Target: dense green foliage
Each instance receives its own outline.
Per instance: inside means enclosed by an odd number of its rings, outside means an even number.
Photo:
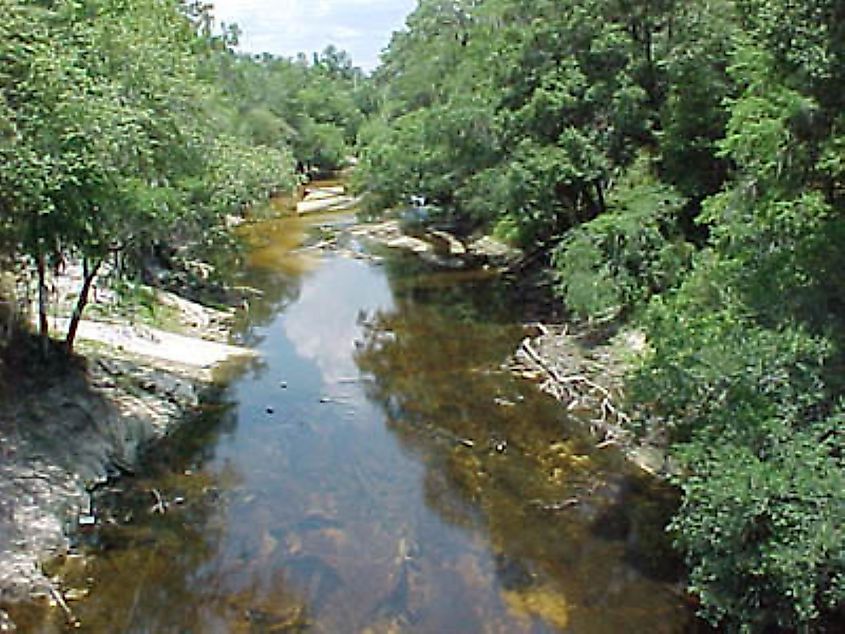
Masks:
[[[318,170],[329,171],[343,167],[347,158],[354,153],[354,145],[368,100],[368,88],[361,70],[355,67],[346,53],[330,46],[310,61],[303,53],[294,60],[269,56],[223,55],[216,58],[215,81],[236,105],[235,129],[253,144],[292,150],[298,162]]]
[[[548,255],[558,274],[560,295],[574,314],[590,320],[629,319],[647,331],[652,349],[630,380],[642,427],[668,427],[685,497],[672,529],[691,566],[691,586],[708,618],[748,630],[822,627],[824,615],[841,614],[845,600],[845,490],[841,415],[845,296],[841,273],[845,251],[845,7],[839,0],[731,0],[689,2],[630,0],[422,0],[403,31],[395,36],[373,81],[381,107],[362,128],[360,185],[377,207],[400,204],[411,195],[423,195],[452,217]]]
[[[129,268],[155,245],[211,244],[224,237],[223,217],[240,211],[251,202],[294,185],[296,162],[319,169],[339,167],[355,138],[365,95],[356,89],[361,75],[344,53],[331,47],[312,61],[246,57],[232,52],[236,28],[216,37],[210,33],[210,5],[169,0],[54,0],[0,0],[0,235],[7,260],[27,260],[39,271],[42,333],[46,332],[46,277],[50,268],[81,259],[86,274],[74,318],[80,318],[88,291],[102,263],[116,253]],[[71,348],[76,327],[73,323],[66,342]]]
[[[206,4],[163,0],[0,0],[0,242],[6,257],[25,261],[39,272],[43,313],[46,271],[71,259],[82,260],[86,274],[76,318],[102,262],[116,252],[130,259],[163,242],[207,242],[222,234],[223,218],[262,196],[295,184],[294,169],[321,171],[339,168],[357,147],[362,164],[357,177],[373,206],[389,207],[421,195],[462,226],[485,230],[549,257],[561,297],[574,316],[593,321],[629,320],[646,330],[652,348],[629,379],[641,427],[667,429],[682,471],[684,502],[671,527],[690,565],[690,584],[709,619],[747,630],[818,628],[845,604],[845,484],[842,435],[845,353],[845,81],[845,4],[840,0],[532,0],[422,0],[403,31],[395,35],[374,78],[366,80],[344,53],[331,47],[311,59],[240,56],[232,51],[236,28],[214,37]]]

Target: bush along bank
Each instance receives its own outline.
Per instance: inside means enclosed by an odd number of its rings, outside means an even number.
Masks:
[[[381,97],[380,111],[361,128],[362,151],[356,178],[372,206],[392,206],[417,195],[449,221],[473,225],[551,260],[559,297],[573,317],[593,326],[624,325],[643,331],[647,344],[624,378],[630,432],[665,439],[684,501],[670,529],[690,568],[690,587],[709,621],[738,631],[832,631],[845,610],[845,474],[842,457],[843,347],[843,232],[845,225],[845,105],[840,87],[845,79],[845,16],[842,3],[826,0],[803,3],[746,1],[640,3],[539,1],[527,6],[514,0],[444,3],[423,0],[388,49],[373,80]]]

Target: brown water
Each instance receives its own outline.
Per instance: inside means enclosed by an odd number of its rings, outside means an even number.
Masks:
[[[69,580],[91,593],[71,606],[86,632],[559,632],[689,632],[695,627],[678,589],[678,565],[671,555],[662,528],[673,504],[670,496],[630,470],[613,450],[602,449],[532,383],[515,378],[501,366],[523,335],[500,281],[484,273],[436,271],[409,257],[391,256],[381,263],[338,256],[304,256],[291,253],[311,225],[325,219],[268,221],[250,229],[251,258],[239,282],[261,289],[235,339],[260,350],[262,359],[233,373],[199,418],[149,456],[148,477],[126,481],[99,502],[106,526],[86,539],[96,556],[87,564],[68,568]],[[170,504],[165,514],[151,512],[156,493]]]

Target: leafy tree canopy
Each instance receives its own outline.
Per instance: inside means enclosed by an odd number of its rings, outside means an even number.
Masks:
[[[632,404],[640,413],[640,425],[667,434],[684,474],[678,481],[686,496],[672,528],[691,568],[690,584],[709,619],[746,631],[821,629],[842,612],[845,599],[845,497],[841,419],[845,294],[843,285],[845,217],[845,4],[837,0],[724,0],[691,2],[628,0],[421,0],[403,31],[395,35],[373,80],[380,107],[361,128],[361,186],[375,206],[399,206],[411,195],[422,195],[465,223],[547,255],[558,276],[558,291],[576,319],[629,321],[646,330],[652,349],[630,378]]]

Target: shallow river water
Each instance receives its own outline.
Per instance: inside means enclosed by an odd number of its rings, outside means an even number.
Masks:
[[[526,379],[517,379],[501,366],[525,334],[499,280],[485,272],[439,271],[413,258],[394,254],[379,262],[336,255],[306,256],[292,252],[313,221],[291,219],[265,222],[248,230],[252,254],[239,282],[260,289],[234,339],[259,350],[261,359],[233,370],[199,417],[150,456],[142,477],[130,479],[98,502],[115,520],[88,538],[96,556],[79,574],[92,592],[72,606],[84,632],[559,632],[594,633],[694,631],[693,620],[679,588],[679,569],[662,529],[672,509],[672,496],[630,469],[612,449],[599,449],[580,425]],[[166,514],[150,512],[158,497],[168,504]]]

